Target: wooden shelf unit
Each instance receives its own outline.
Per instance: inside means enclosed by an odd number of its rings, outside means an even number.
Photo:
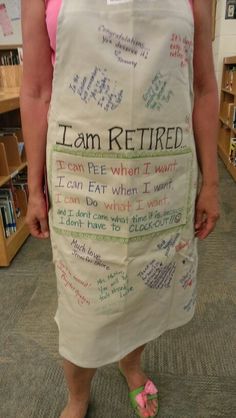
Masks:
[[[19,93],[20,89],[19,85],[14,85],[14,83],[18,84],[19,79],[18,74],[23,70],[17,65],[13,65],[8,69],[12,72],[14,66],[18,76],[11,78],[13,85],[6,86],[0,83],[0,124],[1,128],[12,128],[13,134],[9,132],[9,134],[5,132],[4,136],[0,136],[0,189],[8,185],[15,176],[27,167],[25,151],[20,155],[18,143],[23,141],[20,129],[18,129],[15,133],[14,128],[21,128]],[[27,201],[24,190],[16,189],[16,194],[20,209],[20,217],[17,217],[15,213],[16,223],[16,231],[12,233],[6,239],[2,216],[0,211],[0,267],[4,267],[8,266],[30,233],[25,222],[25,218],[27,207]],[[2,75],[6,69],[1,66]],[[16,46],[6,48],[9,49],[15,49]],[[1,47],[0,52],[0,57],[2,52],[4,48]],[[14,213],[15,211],[14,205],[13,204]]]
[[[236,95],[236,56],[224,58],[223,65],[222,83],[221,87],[220,102],[219,132],[218,143],[218,152],[226,167],[229,172],[236,182],[236,142],[235,147],[234,155],[235,163],[230,160],[230,147],[231,139],[235,137],[235,142],[236,140]]]
[[[1,89],[0,87],[0,114],[1,114],[12,111],[13,110],[19,109],[20,104],[19,101],[19,88],[15,88]]]
[[[21,213],[20,217],[17,218],[15,208],[14,209],[14,213],[16,221],[16,231],[6,238],[2,217],[0,216],[0,266],[8,266],[15,255],[29,234],[28,228],[25,223],[25,218],[27,207],[27,200],[23,190],[19,189],[15,190]],[[20,172],[27,167],[27,164],[24,151],[20,157],[17,136],[9,134],[2,137],[0,135],[0,189],[6,185]]]

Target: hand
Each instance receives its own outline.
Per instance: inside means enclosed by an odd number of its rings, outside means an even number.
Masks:
[[[206,185],[202,185],[199,193],[196,200],[195,215],[195,236],[203,240],[212,232],[215,227],[216,223],[220,216],[219,201],[219,195],[218,186],[215,185],[211,186]]]
[[[33,236],[40,239],[45,239],[49,237],[48,217],[47,210],[46,199],[44,194],[42,190],[42,192],[32,193],[29,194],[29,198],[26,217],[26,222],[32,235]]]

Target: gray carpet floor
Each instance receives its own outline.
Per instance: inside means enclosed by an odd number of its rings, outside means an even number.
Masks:
[[[159,418],[236,418],[236,225],[235,220],[236,198],[236,185],[219,160],[221,183],[221,218],[215,230],[207,240],[199,243],[198,295],[196,312],[193,320],[183,327],[167,332],[146,347],[143,357],[143,364],[147,373],[158,385],[160,392],[160,409]],[[53,318],[56,307],[56,285],[51,256],[50,243],[29,237],[9,268],[0,268],[0,418],[58,418],[66,402],[67,394],[58,348],[58,331]],[[129,405],[126,383],[120,375],[115,363],[98,369],[92,385],[91,404],[86,418],[131,418],[135,415]]]

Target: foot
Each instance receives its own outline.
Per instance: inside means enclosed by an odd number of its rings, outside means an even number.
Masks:
[[[85,418],[87,412],[89,401],[73,401],[69,400],[68,403],[60,416],[60,418]]]
[[[136,389],[141,386],[144,386],[149,378],[142,370],[140,365],[133,368],[128,367],[122,364],[122,361],[119,362],[119,367],[123,372],[126,378],[129,389],[132,391]],[[146,408],[143,408],[139,407],[139,412],[141,417],[153,417],[156,415],[158,408],[158,401],[155,399],[151,400],[148,400]]]

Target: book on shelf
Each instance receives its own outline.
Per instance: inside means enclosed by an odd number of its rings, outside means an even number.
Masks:
[[[7,182],[8,187],[11,191],[12,199],[14,203],[15,208],[15,212],[18,219],[21,215],[21,212],[20,205],[18,197],[16,190],[16,186],[15,188],[14,184],[12,180],[8,183]]]
[[[24,142],[18,142],[18,148],[20,157],[22,157],[23,152],[24,148]]]
[[[12,180],[13,186],[17,189],[23,190],[25,194],[26,200],[28,200],[29,191],[28,190],[28,186],[27,175],[26,171],[20,171]]]
[[[9,222],[8,224],[7,210],[3,204],[2,206],[0,202],[0,213],[2,220],[3,227],[4,231],[4,234],[5,238],[8,238],[10,235]]]
[[[23,57],[22,53],[19,48],[13,48],[8,50],[0,50],[0,84],[1,88],[19,88],[21,84],[22,80],[23,68],[22,61],[23,63]]]
[[[17,181],[27,182],[27,168],[25,168],[25,169],[19,172],[18,173],[16,177],[15,176],[15,181],[17,178]]]
[[[221,106],[221,110],[220,115],[223,121],[229,125],[233,119],[233,115],[234,107],[235,107],[234,103],[228,102],[223,102]]]
[[[23,48],[22,47],[18,47],[17,49],[18,53],[19,64],[22,65],[23,65]]]
[[[3,210],[1,208],[1,213],[4,209],[5,215],[5,220],[3,215],[2,217],[5,230],[5,236],[7,237],[11,235],[12,233],[16,232],[16,219],[15,215],[13,197],[10,189],[0,189],[0,205]]]
[[[236,66],[234,65],[232,65],[232,66],[230,69],[226,70],[225,75],[225,79],[224,88],[229,91],[231,92],[236,90]]]
[[[0,187],[0,216],[2,219],[2,225],[3,223],[5,237],[8,238],[12,233],[16,232],[17,228],[17,219],[25,215],[27,206],[28,196],[27,173],[23,171],[18,173],[15,177],[5,184],[4,186]]]
[[[236,129],[236,105],[234,108],[233,119],[232,123],[233,129]]]
[[[2,222],[4,231],[4,235],[6,239],[7,238],[10,236],[10,232],[9,228],[8,223],[7,215],[5,206],[0,204],[0,214],[2,218]]]
[[[0,188],[0,199],[3,198],[5,198],[9,200],[11,205],[12,205],[13,210],[13,214],[15,213],[18,218],[20,216],[20,212],[18,200],[16,195],[15,192],[13,185],[9,182],[8,184],[3,187]],[[15,219],[15,214],[14,217]]]
[[[14,185],[15,189],[20,190],[23,194],[26,202],[27,200],[28,202],[28,186],[26,184],[20,183],[14,183]]]
[[[0,64],[1,66],[18,65],[22,65],[23,63],[23,51],[22,47],[18,47],[7,50],[3,50],[1,51]]]
[[[229,157],[229,161],[230,161],[232,165],[236,166],[236,138],[230,138],[230,144]]]

